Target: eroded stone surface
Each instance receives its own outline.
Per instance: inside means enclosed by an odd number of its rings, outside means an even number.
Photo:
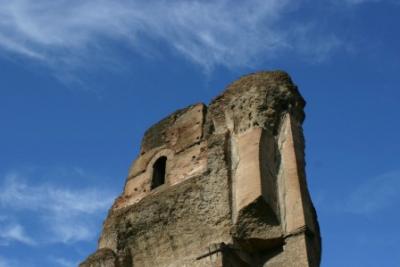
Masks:
[[[117,258],[115,254],[112,250],[107,248],[103,248],[98,250],[93,254],[88,257],[85,262],[82,263],[78,266],[83,267],[117,267],[118,265]]]
[[[202,103],[177,111],[153,126],[145,133],[140,154],[131,166],[123,192],[115,202],[105,221],[99,243],[99,250],[82,263],[81,267],[182,266],[318,266],[320,259],[320,237],[316,215],[307,188],[304,167],[304,143],[301,126],[304,116],[303,109],[305,102],[287,74],[279,71],[257,73],[246,76],[233,83],[207,107]],[[156,164],[161,157],[167,158],[164,168]]]

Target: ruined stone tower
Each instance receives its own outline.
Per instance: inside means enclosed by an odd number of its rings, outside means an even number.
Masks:
[[[185,266],[189,267],[296,266],[319,266],[321,250],[319,229],[315,211],[308,192],[305,173],[304,142],[301,125],[304,119],[304,100],[286,73],[277,71],[252,74],[241,78],[233,83],[207,106],[203,104],[196,104],[175,112],[148,129],[143,138],[140,154],[130,167],[124,190],[114,203],[104,224],[97,250],[80,267],[159,267]]]

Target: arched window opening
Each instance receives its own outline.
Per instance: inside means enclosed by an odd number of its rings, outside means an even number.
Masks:
[[[156,161],[153,166],[153,174],[152,178],[151,189],[153,189],[165,183],[166,167],[166,163],[167,157],[163,156],[156,160]]]

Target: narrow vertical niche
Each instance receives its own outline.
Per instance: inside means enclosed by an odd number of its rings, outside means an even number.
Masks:
[[[159,158],[158,158],[154,164],[153,167],[153,171],[151,187],[152,190],[160,186],[165,183],[166,167],[166,165],[167,157],[163,156]]]

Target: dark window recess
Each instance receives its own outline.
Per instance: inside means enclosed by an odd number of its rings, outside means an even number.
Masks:
[[[153,174],[152,178],[151,189],[153,189],[165,183],[166,165],[166,163],[167,157],[163,156],[156,160],[156,161],[153,166]]]

